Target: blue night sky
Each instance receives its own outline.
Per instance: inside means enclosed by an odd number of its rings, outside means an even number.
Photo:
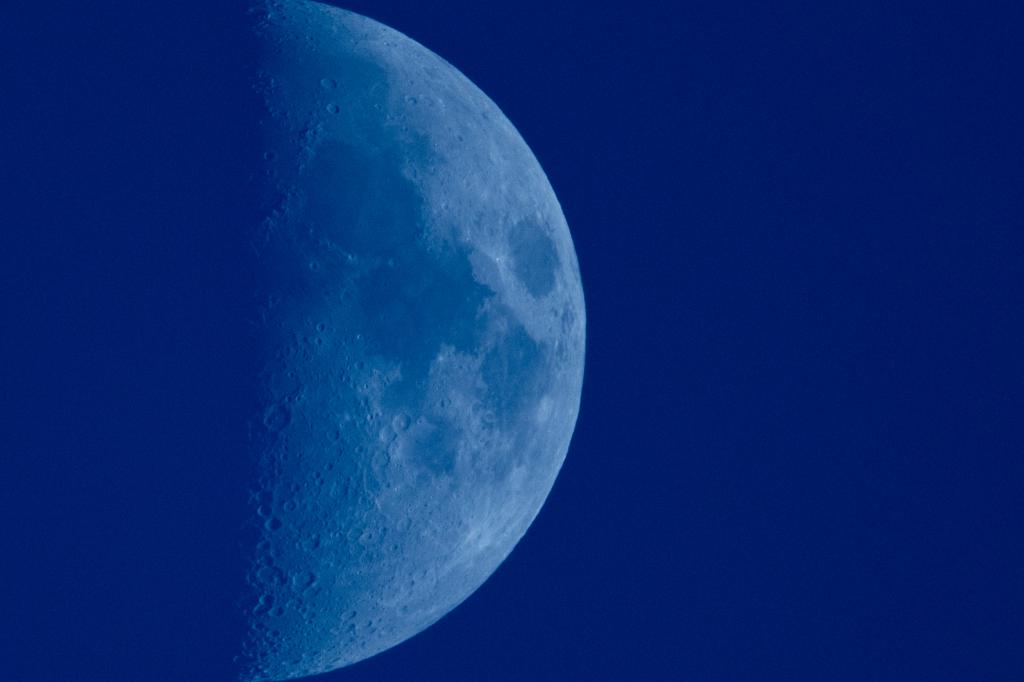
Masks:
[[[320,678],[323,682],[593,680],[1010,680],[1024,677],[1024,432],[1024,319],[1024,124],[1020,101],[1024,15],[1015,3],[831,2],[427,3],[361,0],[342,5],[398,29],[449,60],[494,100],[524,136],[549,176],[573,233],[587,302],[587,358],[580,416],[565,466],[536,522],[512,555],[480,590],[431,629],[383,654]],[[235,399],[252,347],[210,332],[243,322],[233,298],[253,277],[217,230],[254,219],[242,189],[255,139],[251,94],[240,74],[251,46],[235,27],[241,3],[56,2],[4,10],[2,49],[0,295],[3,302],[0,443],[5,591],[0,649],[9,681],[223,680],[219,642],[231,639],[229,530],[236,521],[229,423],[249,408]]]

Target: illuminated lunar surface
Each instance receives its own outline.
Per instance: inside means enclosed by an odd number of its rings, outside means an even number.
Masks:
[[[300,1],[262,5],[255,19],[264,62],[256,85],[265,100],[263,180],[269,185],[266,218],[251,241],[267,281],[257,327],[266,344],[261,381],[263,412],[254,422],[251,439],[260,459],[260,478],[252,499],[261,537],[248,575],[250,632],[243,661],[246,680],[285,680],[329,671],[379,653],[431,625],[476,590],[508,555],[540,510],[566,455],[578,411],[584,360],[584,303],[573,243],[553,190],[529,148],[495,104],[448,63],[405,36],[367,18],[320,4]]]

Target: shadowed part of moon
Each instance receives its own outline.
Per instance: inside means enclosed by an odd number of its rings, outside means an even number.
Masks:
[[[246,680],[282,680],[325,672],[373,656],[426,628],[471,594],[508,555],[540,510],[565,457],[577,415],[583,370],[584,310],[576,258],[566,223],[550,185],[528,147],[495,105],[449,64],[405,36],[363,17],[311,1],[261,3],[255,17],[265,63],[256,85],[264,100],[266,215],[251,241],[265,277],[258,326],[265,345],[261,382],[264,410],[253,418],[252,445],[261,474],[252,495],[253,516],[260,538],[252,553],[246,607],[251,629],[241,662]]]

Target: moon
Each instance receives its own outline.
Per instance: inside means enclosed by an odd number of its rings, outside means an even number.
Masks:
[[[254,181],[265,186],[264,218],[251,240],[265,278],[256,325],[266,361],[259,376],[263,412],[253,419],[251,437],[260,472],[251,500],[258,538],[247,577],[248,636],[241,659],[246,680],[284,680],[326,672],[368,658],[411,637],[438,620],[477,589],[509,554],[539,512],[563,463],[577,418],[583,376],[585,312],[576,254],[560,205],[536,157],[497,106],[450,64],[406,36],[363,16],[314,2],[294,1],[259,4],[253,25],[263,60],[254,85],[263,96],[263,165]]]

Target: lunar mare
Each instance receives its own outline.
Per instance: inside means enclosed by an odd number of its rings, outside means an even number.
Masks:
[[[565,457],[576,420],[583,374],[585,311],[576,257],[566,223],[551,186],[529,148],[493,102],[448,63],[405,36],[364,17],[311,1],[259,4],[255,29],[265,56],[257,85],[264,99],[266,218],[251,240],[267,279],[257,325],[266,343],[261,385],[264,410],[253,423],[252,441],[259,454],[260,481],[252,496],[259,537],[248,578],[250,633],[243,659],[246,680],[282,680],[325,672],[377,654],[428,627],[479,587],[511,551],[542,507]]]

